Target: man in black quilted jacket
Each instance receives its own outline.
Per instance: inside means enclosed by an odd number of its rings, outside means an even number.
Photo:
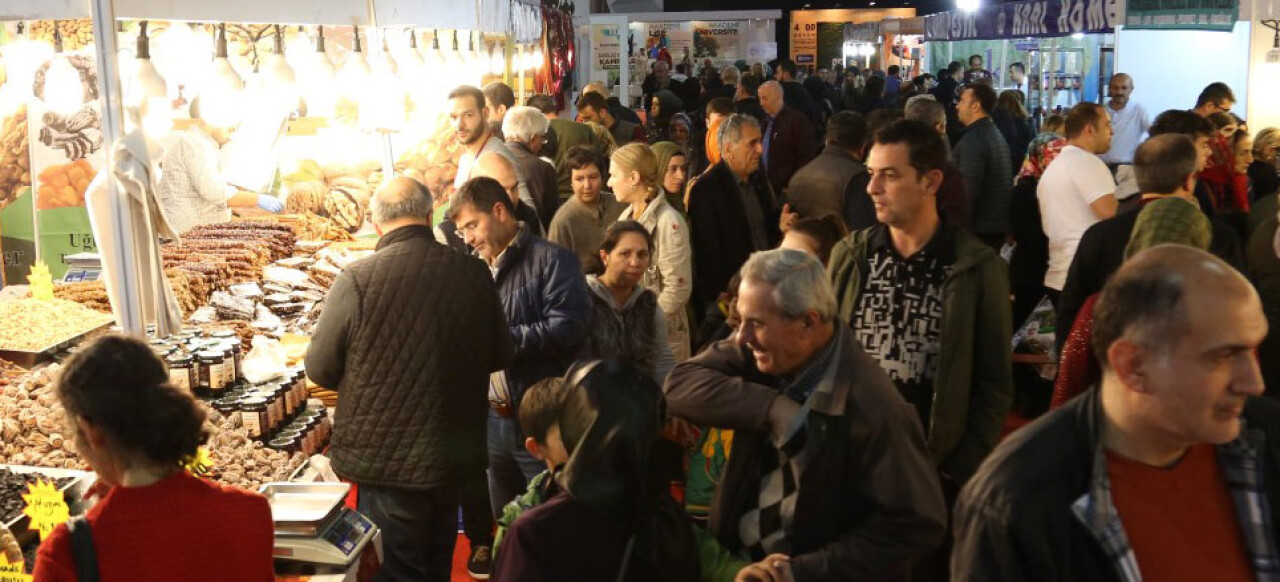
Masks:
[[[1012,191],[1012,169],[1008,145],[990,117],[997,99],[994,89],[983,83],[974,83],[961,89],[957,113],[960,120],[966,127],[953,152],[953,160],[963,174],[970,200],[973,232],[994,249],[999,250],[1010,232],[1010,206]]]
[[[359,510],[380,526],[385,556],[377,580],[449,580],[456,530],[459,484],[485,467],[486,394],[489,375],[509,364],[514,352],[495,285],[482,263],[437,243],[430,225],[431,197],[424,187],[409,178],[396,178],[377,192],[372,203],[373,220],[381,237],[374,255],[348,266],[334,281],[306,357],[306,371],[312,382],[339,393],[330,457],[336,474],[359,485]]]
[[[475,178],[465,183],[455,196],[450,214],[464,240],[488,267],[497,288],[506,318],[509,336],[515,348],[513,363],[491,377],[489,392],[488,447],[490,500],[495,519],[509,502],[527,490],[528,481],[546,468],[524,448],[524,435],[516,416],[525,389],[543,379],[564,374],[586,336],[586,327],[590,314],[590,295],[575,253],[534,235],[514,217],[512,200],[497,181],[487,178]]]

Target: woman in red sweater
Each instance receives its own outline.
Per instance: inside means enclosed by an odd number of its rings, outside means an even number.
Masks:
[[[208,436],[204,426],[206,414],[190,395],[169,384],[167,370],[145,342],[122,336],[106,336],[94,342],[67,362],[56,387],[79,453],[96,471],[102,496],[86,514],[100,581],[270,581],[274,578],[272,562],[273,526],[269,505],[264,497],[192,476],[181,468]],[[41,582],[79,581],[68,526],[60,525],[40,546],[33,578]]]

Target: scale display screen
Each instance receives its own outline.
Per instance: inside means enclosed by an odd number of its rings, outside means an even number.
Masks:
[[[340,516],[328,525],[321,533],[320,537],[347,555],[354,551],[363,537],[373,528],[372,521],[353,511],[346,510],[341,512]]]
[[[62,281],[65,284],[69,283],[97,281],[101,275],[100,269],[84,269],[72,268],[66,272]]]

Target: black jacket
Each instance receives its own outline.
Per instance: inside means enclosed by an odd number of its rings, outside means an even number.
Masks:
[[[545,232],[549,227],[551,220],[559,206],[558,178],[556,168],[532,153],[526,144],[518,142],[506,142],[508,148],[515,157],[526,180],[529,192],[534,202],[540,232]],[[517,214],[518,220],[528,220],[529,216],[521,217]]]
[[[990,116],[1004,138],[1008,147],[1012,173],[1015,177],[1020,170],[1027,153],[1030,142],[1036,135],[1028,120],[1018,120],[1001,110],[996,110]]]
[[[721,162],[697,179],[690,192],[688,212],[694,258],[694,297],[700,302],[699,309],[713,303],[752,252],[765,249],[754,249],[745,211],[739,195],[736,177],[725,162]],[[762,172],[758,171],[747,180],[763,213],[768,249],[777,244],[780,238],[778,227],[779,207],[772,191]]]
[[[769,181],[775,193],[781,194],[787,187],[790,179],[798,170],[814,158],[818,146],[812,126],[808,123],[800,110],[789,105],[784,105],[774,119],[771,136],[766,136],[769,141],[766,169]],[[767,121],[761,127],[762,131],[770,131]]]
[[[955,544],[951,558],[952,580],[1015,581],[1028,580],[1061,581],[1107,581],[1119,579],[1114,563],[1075,516],[1071,505],[1090,490],[1102,422],[1098,391],[1094,388],[1011,435],[995,449],[961,493],[954,515]],[[1265,434],[1262,472],[1271,510],[1280,506],[1280,476],[1276,472],[1280,456],[1280,405],[1267,398],[1250,398],[1243,414],[1248,429]]]
[[[1013,174],[1010,161],[1008,145],[989,116],[973,123],[964,130],[953,151],[953,160],[964,176],[971,209],[971,214],[974,232],[981,234],[1008,234],[1010,230],[1010,199],[1013,186]]]
[[[761,105],[758,98],[754,97],[744,99],[738,100],[733,103],[738,114],[739,113],[749,115],[757,119],[763,125],[766,115]]]
[[[1101,291],[1110,276],[1120,267],[1124,260],[1124,252],[1137,221],[1142,207],[1138,207],[1097,223],[1087,229],[1081,239],[1066,278],[1056,310],[1056,334],[1058,346],[1063,346],[1078,312],[1089,296]],[[1243,247],[1235,230],[1219,219],[1211,217],[1212,235],[1209,251],[1242,272],[1248,273]]]
[[[378,243],[376,253],[347,267],[334,281],[306,357],[307,374],[316,384],[339,392],[330,456],[337,475],[358,483],[422,490],[456,481],[486,464],[486,419],[489,374],[505,366],[512,356],[512,347],[493,281],[482,263],[438,244],[428,226],[405,226],[387,233]]]
[[[809,92],[801,83],[794,81],[781,82],[784,93],[784,104],[794,108],[804,115],[810,124],[810,129],[813,135],[820,135],[823,122],[820,111]]]

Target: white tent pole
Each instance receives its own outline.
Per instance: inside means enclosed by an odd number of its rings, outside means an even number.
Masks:
[[[110,176],[114,167],[114,147],[122,135],[122,95],[117,58],[117,42],[113,0],[92,0],[92,21],[94,30],[98,75],[100,82],[101,115],[104,144],[104,161],[102,171],[108,174],[106,181],[109,194],[109,209],[114,225],[114,240],[98,242],[116,246],[119,250],[120,263],[114,271],[120,275],[117,287],[120,291],[115,309],[124,332],[136,335],[145,335],[145,321],[141,307],[137,250],[132,243],[133,224],[127,205],[117,187],[116,180]]]

